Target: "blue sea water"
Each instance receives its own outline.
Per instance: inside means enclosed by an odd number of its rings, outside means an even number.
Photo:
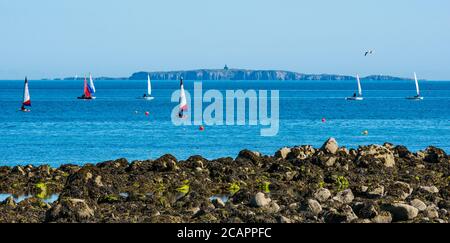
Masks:
[[[278,135],[273,137],[260,137],[261,126],[207,126],[205,131],[200,132],[197,126],[175,127],[171,121],[171,113],[176,104],[170,101],[172,92],[180,87],[178,81],[152,81],[153,94],[156,98],[151,102],[138,99],[146,90],[146,81],[96,80],[97,100],[85,101],[75,99],[82,93],[82,81],[37,81],[31,80],[29,84],[33,107],[30,113],[18,112],[23,94],[23,81],[0,81],[0,165],[35,164],[48,164],[56,166],[66,163],[82,164],[99,162],[120,158],[132,160],[154,159],[167,153],[174,154],[179,160],[198,154],[210,159],[221,157],[235,157],[241,149],[257,150],[265,154],[272,154],[281,147],[309,144],[319,147],[328,137],[335,137],[340,145],[354,148],[360,145],[389,142],[405,145],[411,150],[416,151],[431,145],[450,151],[450,81],[421,81],[423,101],[411,101],[404,98],[415,94],[414,81],[363,81],[365,101],[357,102],[345,101],[345,97],[352,95],[356,87],[355,81],[203,81],[203,90],[214,89],[222,90],[253,89],[280,90],[280,129]],[[185,81],[186,90],[192,90],[194,81]],[[361,135],[366,129],[370,135]],[[146,111],[150,112],[150,116],[144,116]]]

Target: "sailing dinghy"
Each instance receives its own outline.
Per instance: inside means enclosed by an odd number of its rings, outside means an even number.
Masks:
[[[87,100],[91,100],[96,98],[92,95],[95,93],[95,87],[92,78],[91,74],[90,76],[90,80],[89,85],[85,76],[84,83],[84,91],[82,96],[78,97],[78,99]]]
[[[148,100],[152,100],[155,98],[151,96],[152,89],[151,86],[151,82],[149,74],[148,73],[147,86],[147,93],[143,95],[143,99]]]
[[[180,81],[180,90],[179,107],[179,118],[185,118],[184,112],[188,110],[187,99],[186,101],[186,96],[183,83],[183,78],[181,78]]]
[[[28,85],[28,81],[26,77],[25,79],[24,88],[23,100],[21,108],[22,113],[23,112],[30,112],[30,110],[25,108],[26,107],[31,107],[31,101],[29,91]]]
[[[422,100],[425,98],[421,96],[420,91],[419,85],[416,73],[414,73],[415,82],[417,95],[412,97],[407,97],[407,99],[412,100]]]
[[[360,79],[358,74],[357,76],[358,90],[358,94],[354,93],[353,97],[348,97],[345,99],[350,100],[357,101],[361,101],[365,98],[362,97],[362,91]]]

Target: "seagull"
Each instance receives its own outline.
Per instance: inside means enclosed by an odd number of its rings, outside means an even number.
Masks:
[[[375,52],[372,50],[367,51],[365,52],[365,56],[370,55],[368,54],[372,54]]]

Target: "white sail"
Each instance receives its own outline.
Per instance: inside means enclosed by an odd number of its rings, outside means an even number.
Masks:
[[[148,88],[147,86],[148,90],[148,96],[151,96],[151,90],[152,92],[151,87],[151,82],[149,74],[148,77],[148,83],[147,84]]]
[[[180,86],[180,92],[179,107],[180,111],[186,111],[188,107],[187,108],[187,103],[186,96],[184,88],[183,82],[181,79]]]
[[[414,73],[416,88],[417,96],[420,96],[420,92],[419,85],[416,73]]]
[[[24,88],[23,101],[23,105],[29,106],[31,103],[30,95],[29,93],[28,82],[26,78],[25,80]]]
[[[358,88],[358,92],[359,96],[362,96],[362,89],[360,79],[358,74],[357,76]]]
[[[89,76],[90,76],[90,84],[89,85],[93,92],[95,93],[96,91],[92,77],[91,73]]]

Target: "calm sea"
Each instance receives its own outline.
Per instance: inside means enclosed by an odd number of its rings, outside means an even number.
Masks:
[[[229,156],[235,157],[239,151],[245,148],[271,154],[281,147],[307,144],[319,146],[329,137],[335,137],[340,145],[351,147],[368,144],[389,142],[405,145],[411,150],[418,151],[432,144],[450,152],[450,82],[440,81],[425,81],[420,83],[425,101],[411,101],[404,98],[415,94],[414,81],[363,81],[365,101],[359,102],[348,102],[344,98],[353,94],[356,87],[355,81],[204,81],[203,90],[211,89],[225,90],[272,89],[280,90],[280,130],[276,137],[260,137],[261,126],[207,126],[205,131],[200,132],[197,126],[177,127],[171,123],[171,111],[177,105],[170,100],[172,92],[178,88],[178,81],[152,81],[155,100],[148,102],[137,98],[145,92],[147,81],[112,81],[96,80],[97,99],[93,101],[82,101],[75,98],[82,93],[82,81],[38,81],[30,80],[29,84],[33,107],[31,113],[18,112],[22,97],[23,81],[0,81],[0,165],[33,164],[37,165],[47,163],[56,166],[66,163],[95,163],[124,157],[130,160],[154,159],[169,152],[181,160],[198,154],[210,159]],[[186,90],[193,90],[193,81],[185,81]],[[361,133],[366,130],[370,133],[366,136]],[[151,115],[145,116],[147,110]]]

